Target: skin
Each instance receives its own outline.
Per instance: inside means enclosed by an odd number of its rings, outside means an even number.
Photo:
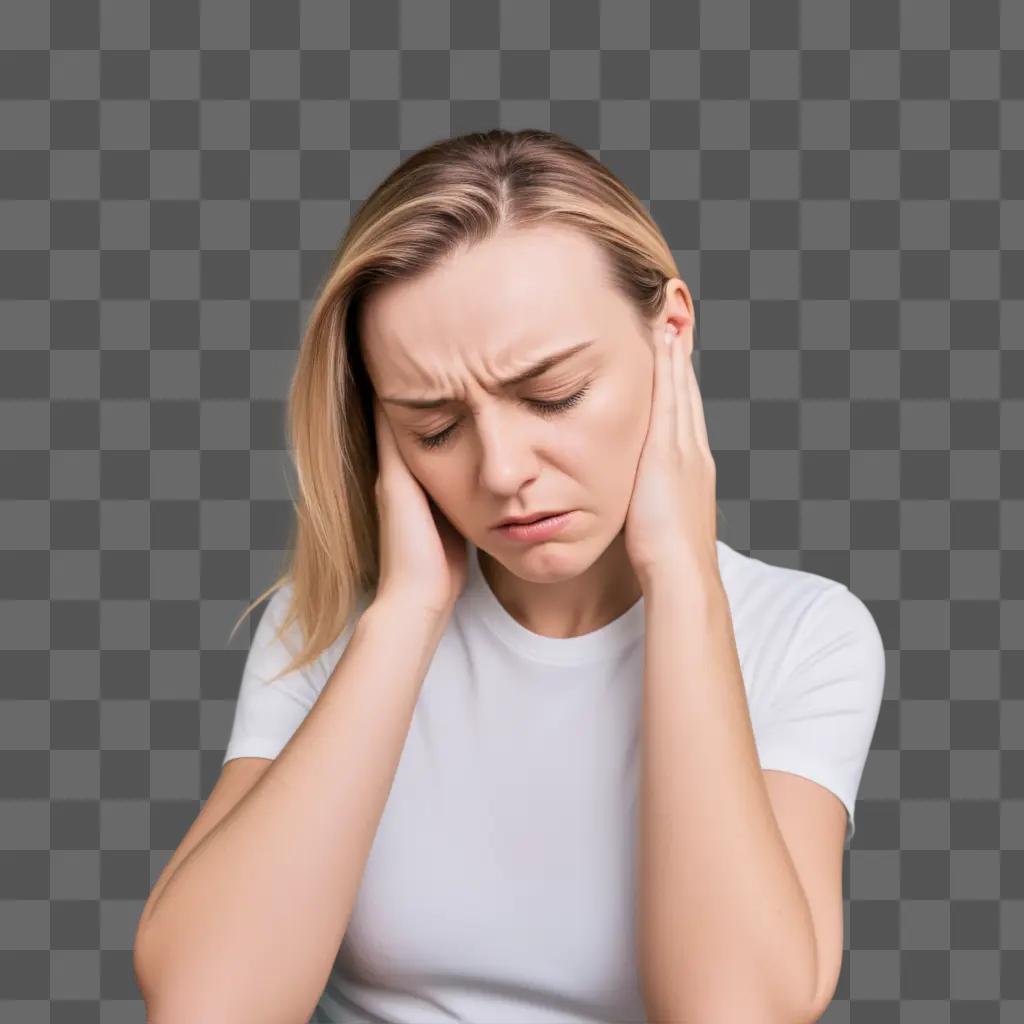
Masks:
[[[600,250],[586,236],[559,225],[506,231],[458,254],[425,275],[377,290],[365,304],[360,336],[366,368],[408,469],[456,529],[480,550],[480,568],[499,601],[523,626],[540,635],[565,638],[589,633],[625,613],[642,595],[642,586],[627,554],[623,530],[650,421],[654,367],[649,328],[639,322],[632,307],[608,279]],[[530,544],[508,540],[492,528],[501,517],[550,510],[575,510],[574,520],[552,540]],[[494,382],[522,371],[547,355],[591,338],[594,343],[533,379],[503,390]],[[661,320],[693,321],[686,284],[673,278]],[[452,399],[436,409],[412,409],[387,401],[391,397],[436,398],[444,395]],[[579,402],[563,411],[541,411],[529,402],[556,402],[587,386]],[[438,434],[454,424],[444,445],[425,448],[419,438]]]

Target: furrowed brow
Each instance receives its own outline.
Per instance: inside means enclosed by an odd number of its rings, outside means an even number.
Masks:
[[[549,369],[593,344],[598,339],[592,338],[550,355],[520,373],[497,382],[499,387],[506,388],[514,386],[541,375]],[[456,400],[454,396],[445,396],[429,399],[393,396],[380,396],[383,402],[415,409],[431,409],[439,407]]]

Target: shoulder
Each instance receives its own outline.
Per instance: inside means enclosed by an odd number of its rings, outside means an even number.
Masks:
[[[842,582],[806,570],[769,563],[736,550],[719,541],[720,572],[729,601],[734,611],[753,613],[759,622],[774,629],[794,629],[808,613],[812,618],[827,613],[832,619],[859,624],[863,629],[875,621],[865,603]]]
[[[301,632],[297,619],[283,628],[293,600],[294,591],[293,584],[289,581],[277,588],[260,609],[253,613],[259,617],[252,637],[245,670],[245,681],[266,682],[290,663],[301,649]]]
[[[777,690],[787,676],[809,669],[815,662],[831,658],[837,666],[845,663],[852,670],[856,664],[862,680],[866,671],[875,678],[886,657],[883,640],[876,620],[864,600],[839,581],[806,570],[771,564],[722,544],[719,550],[720,569],[733,617],[738,647],[750,670],[758,689]]]
[[[744,606],[754,605],[776,608],[790,616],[798,613],[827,590],[844,586],[840,582],[804,569],[773,564],[733,548],[719,540],[719,564],[721,576],[730,600]]]
[[[254,633],[250,649],[247,670],[258,677],[271,676],[285,668],[301,651],[304,646],[301,625],[297,617],[285,625],[295,598],[295,583],[288,580],[275,590],[264,606]],[[321,686],[324,682],[349,641],[359,618],[368,603],[367,594],[360,593],[351,614],[334,640],[325,647],[315,660],[298,672]]]

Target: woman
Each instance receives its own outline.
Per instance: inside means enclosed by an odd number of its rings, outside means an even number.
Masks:
[[[357,211],[318,294],[292,380],[288,421],[300,488],[293,556],[268,605],[249,650],[221,779],[151,893],[138,928],[135,965],[153,1024],[168,1020],[296,1020],[367,1021],[563,1022],[728,1019],[815,1020],[833,994],[842,950],[841,854],[883,693],[884,647],[868,608],[840,582],[744,556],[716,538],[715,471],[692,362],[694,307],[668,246],[641,202],[588,153],[552,133],[490,131],[444,141],[417,153],[392,173]],[[542,517],[535,527],[506,527],[503,520]]]

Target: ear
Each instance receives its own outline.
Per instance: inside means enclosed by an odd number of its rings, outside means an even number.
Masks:
[[[670,325],[676,330],[687,349],[688,354],[692,355],[694,346],[695,312],[692,298],[689,288],[681,278],[675,276],[665,284],[665,298],[660,316],[661,326]]]

